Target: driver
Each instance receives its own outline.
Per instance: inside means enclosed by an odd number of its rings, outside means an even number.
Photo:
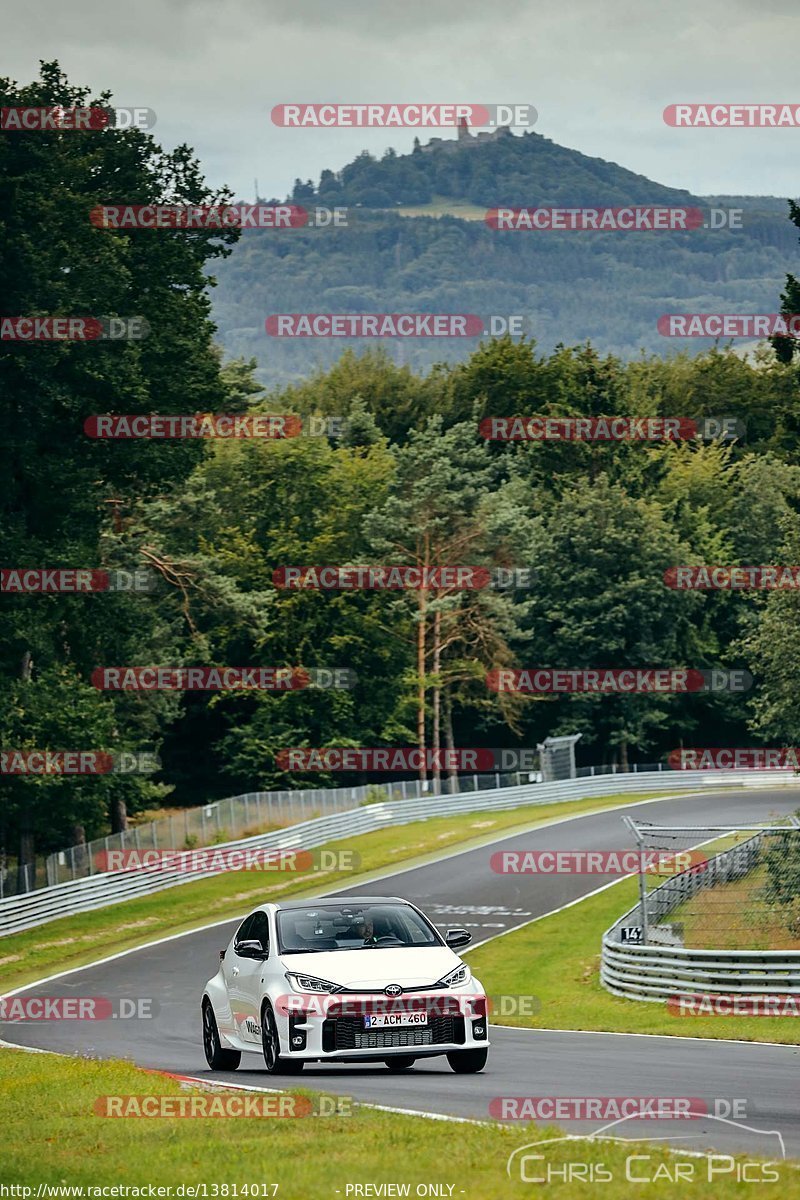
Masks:
[[[371,917],[362,915],[356,919],[353,928],[354,932],[354,936],[361,938],[365,944],[373,942],[376,940],[374,933],[374,925]]]

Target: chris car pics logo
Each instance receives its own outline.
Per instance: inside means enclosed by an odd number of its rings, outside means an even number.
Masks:
[[[726,1180],[741,1184],[775,1183],[781,1179],[780,1162],[786,1158],[785,1143],[781,1131],[757,1128],[727,1117],[711,1114],[707,1110],[684,1113],[681,1118],[703,1117],[706,1137],[712,1137],[717,1128],[711,1122],[725,1126],[727,1136],[732,1127],[746,1132],[748,1145],[758,1145],[758,1157],[692,1149],[682,1155],[680,1142],[686,1139],[685,1131],[658,1137],[664,1148],[650,1144],[654,1139],[652,1133],[636,1131],[625,1137],[613,1131],[631,1121],[643,1119],[644,1113],[627,1115],[585,1135],[571,1135],[534,1141],[515,1149],[506,1162],[506,1176],[518,1183],[538,1185],[623,1182],[627,1184],[643,1185],[655,1183],[676,1185],[679,1190],[672,1194],[708,1195],[708,1186]],[[648,1139],[648,1145],[631,1146],[630,1153],[619,1153],[620,1148],[630,1144],[636,1137]],[[669,1145],[671,1135],[679,1142],[675,1148]],[[689,1190],[697,1184],[696,1193]]]

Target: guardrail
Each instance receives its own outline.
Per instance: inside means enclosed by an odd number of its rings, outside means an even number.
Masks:
[[[642,926],[642,915],[640,902],[624,914],[603,934],[601,958],[601,982],[608,991],[625,998],[665,1003],[669,997],[705,995],[800,995],[800,950],[733,950],[692,948],[661,944],[654,940],[658,935],[658,921],[698,891],[740,877],[741,870],[755,863],[764,834],[757,833],[753,838],[710,858],[703,871],[688,870],[670,878],[648,896],[647,913],[651,940],[644,946],[619,941],[621,928],[626,925]]]
[[[655,945],[639,946],[608,942],[604,936],[602,956],[601,980],[606,989],[618,996],[645,1001],[665,1002],[670,996],[703,994],[746,995],[800,995],[800,951],[735,951],[690,949]]]
[[[41,882],[35,877],[40,873],[25,868],[26,878],[22,887],[9,886],[0,869],[0,898],[93,875],[95,854],[120,849],[192,849],[252,836],[263,826],[277,827],[357,807],[376,793],[383,793],[386,800],[417,798],[434,795],[432,779],[425,784],[415,778],[341,787],[250,792],[162,816],[150,822],[132,825],[128,830],[62,849],[46,857]],[[458,792],[481,791],[533,782],[533,776],[525,772],[504,773],[494,772],[490,774],[459,775]],[[618,773],[617,765],[579,768],[576,776],[583,777]],[[633,764],[630,770],[646,772],[666,769],[663,763],[653,764]],[[442,779],[441,793],[452,794],[449,779]]]
[[[687,771],[606,775],[551,783],[527,784],[478,792],[460,793],[378,803],[306,821],[264,834],[216,845],[213,850],[240,849],[312,849],[326,843],[396,825],[437,816],[561,802],[609,794],[660,791],[674,792],[741,785],[758,787],[797,786],[795,775],[770,772]],[[12,897],[0,901],[0,937],[70,915],[89,911],[216,874],[217,870],[187,873],[156,866],[99,874]]]

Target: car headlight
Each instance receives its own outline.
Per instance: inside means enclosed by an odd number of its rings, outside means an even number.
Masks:
[[[312,993],[334,994],[344,990],[342,986],[323,979],[296,972],[286,972],[285,977],[296,991]]]
[[[462,985],[467,983],[472,978],[469,969],[465,964],[461,965],[438,981],[436,986],[446,988]]]

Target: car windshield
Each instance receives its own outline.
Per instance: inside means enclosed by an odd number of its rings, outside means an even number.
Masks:
[[[282,910],[277,913],[277,928],[281,953],[308,953],[381,947],[389,948],[435,946],[443,944],[440,937],[429,923],[410,906],[398,904],[372,904],[356,905],[344,903],[340,906],[333,905]]]

